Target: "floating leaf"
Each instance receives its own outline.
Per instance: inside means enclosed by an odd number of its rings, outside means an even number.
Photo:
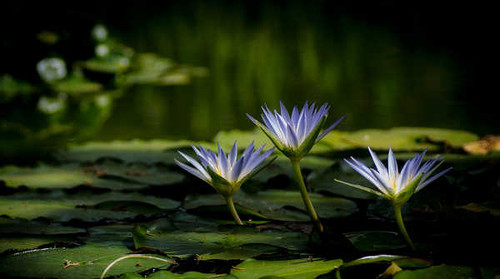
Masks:
[[[79,279],[98,278],[108,264],[114,260],[131,252],[125,246],[113,245],[86,244],[82,246],[74,248],[64,248],[42,249],[8,255],[0,258],[0,275],[7,277],[31,277],[54,278],[66,278]],[[146,259],[132,259],[134,258],[121,261],[111,268],[107,275],[111,276],[129,272],[138,272],[147,270],[154,267],[161,267],[168,268],[168,264],[154,260]]]
[[[184,179],[183,175],[172,171],[172,170],[161,164],[150,165],[145,163],[133,163],[123,164],[112,161],[107,161],[91,166],[95,172],[102,173],[104,177],[110,176],[123,178],[132,182],[150,185],[159,185],[179,183]]]
[[[398,234],[394,232],[384,231],[363,231],[359,232],[346,233],[344,234],[358,250],[366,252],[374,251],[393,250],[402,248],[406,247],[405,243],[401,239],[401,238]]]
[[[230,226],[206,227],[204,231],[197,232],[180,230],[162,220],[153,223],[148,226],[138,226],[134,231],[134,240],[136,248],[143,247],[155,248],[165,252],[173,256],[187,256],[197,254],[202,259],[244,259],[275,251],[275,248],[289,249],[294,250],[301,250],[307,248],[308,237],[301,233],[285,231],[270,230],[260,231],[255,228]]]
[[[50,237],[0,237],[0,254],[8,250],[14,250],[18,251],[37,248],[37,247],[51,243],[55,241],[61,241],[65,239]]]
[[[459,148],[464,144],[471,141],[477,140],[478,136],[469,132],[457,130],[453,130],[432,128],[402,127],[398,127],[387,130],[379,130],[371,129],[355,131],[345,136],[343,139],[358,148],[364,148],[368,146],[375,150],[386,150],[391,146],[395,151],[410,150],[422,150],[429,148],[430,150],[437,149],[439,145],[444,144],[457,148]]]
[[[79,234],[86,233],[85,229],[66,226],[61,225],[56,223],[51,223],[47,221],[41,220],[34,220],[30,221],[23,219],[14,218],[14,219],[4,216],[0,216],[0,234],[13,235],[20,235],[18,234],[27,235],[58,235]]]
[[[63,152],[60,156],[63,160],[86,162],[93,162],[100,158],[114,158],[129,162],[143,162],[147,163],[164,162],[168,164],[174,164],[173,159],[179,156],[175,149],[184,148],[188,147],[195,142],[185,140],[181,141],[155,140],[134,140],[130,141],[96,142],[88,142],[84,144],[70,146],[67,152]]]
[[[438,266],[433,266],[428,268],[416,270],[407,270],[400,272],[394,276],[394,279],[418,279],[422,278],[433,279],[479,279],[474,269],[470,267],[462,266],[440,265]]]
[[[215,278],[220,279],[218,278],[227,279],[237,279],[236,277],[229,275],[221,275],[205,273],[191,271],[180,274],[167,271],[159,271],[148,275],[147,278],[150,279],[204,279]],[[130,274],[125,274],[119,277],[119,279],[144,279],[144,277],[136,273],[128,273]]]
[[[303,259],[276,261],[268,261],[249,259],[236,266],[236,268],[230,273],[240,279],[273,278],[281,278],[306,279],[315,278],[320,275],[328,273],[338,268],[342,264],[342,260],[340,259],[325,261],[315,259],[313,260]]]
[[[258,213],[258,214],[270,219],[290,221],[308,221],[309,217],[303,210],[303,203],[300,193],[295,191],[270,190],[251,194],[246,194],[241,191],[234,198],[235,203]],[[325,218],[337,218],[347,216],[357,211],[357,207],[355,203],[347,199],[323,196],[319,194],[312,193],[310,196],[320,217]],[[183,204],[186,209],[191,209],[203,206],[225,205],[224,200],[218,195],[205,195],[203,196],[188,196]],[[289,210],[284,208],[287,206],[297,208],[297,210]]]
[[[366,264],[378,263],[383,262],[395,262],[399,267],[404,268],[421,268],[430,266],[432,264],[428,260],[417,258],[412,258],[407,256],[395,255],[389,255],[383,254],[381,255],[366,256],[346,263],[345,263],[340,267],[344,268],[356,266]]]
[[[458,207],[469,211],[480,213],[478,212],[489,212],[491,215],[496,216],[500,216],[500,209],[497,204],[486,202],[484,203],[469,203],[465,205]]]
[[[38,167],[32,168],[24,168],[12,166],[8,166],[0,169],[0,180],[3,180],[8,186],[15,187],[23,185],[28,186],[31,188],[68,188],[82,184],[86,182],[91,182],[96,179],[96,175],[89,173],[85,173],[78,165],[67,165],[56,167],[45,165],[39,165]]]
[[[43,194],[30,192],[22,192],[8,196],[0,196],[0,212],[11,217],[29,219],[34,219],[40,217],[44,217],[55,221],[64,222],[74,219],[78,219],[91,222],[100,220],[105,218],[116,219],[132,218],[139,214],[152,214],[161,212],[165,210],[176,208],[181,203],[169,199],[159,198],[144,195],[136,193],[129,193],[109,192],[100,194],[84,195],[63,195],[62,192],[52,192],[47,194]]]

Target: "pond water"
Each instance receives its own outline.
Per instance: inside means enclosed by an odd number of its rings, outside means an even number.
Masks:
[[[471,130],[481,134],[498,132],[497,114],[480,88],[470,59],[474,50],[462,44],[455,45],[459,31],[434,18],[432,12],[411,11],[395,13],[394,7],[365,7],[361,9],[319,1],[313,5],[306,1],[244,2],[192,1],[188,4],[175,3],[159,7],[135,7],[106,17],[111,33],[137,50],[157,53],[184,63],[206,67],[210,73],[208,77],[194,79],[190,85],[171,87],[136,87],[116,102],[112,115],[96,135],[95,139],[172,137],[177,138],[209,139],[220,130],[253,128],[244,113],[257,115],[262,104],[277,107],[280,99],[288,106],[301,104],[306,100],[331,103],[334,117],[348,116],[339,129],[384,128],[399,126],[425,126]],[[372,16],[371,8],[379,15]]]
[[[7,51],[2,52],[2,59],[8,61],[0,68],[0,73],[29,72],[21,61],[35,59],[29,43],[14,47],[10,46],[11,42],[27,36],[25,31],[39,28],[37,36],[50,41],[51,31],[57,31],[60,38],[86,36],[94,24],[101,23],[108,27],[110,37],[140,52],[148,52],[172,59],[176,62],[205,68],[208,74],[203,77],[193,77],[188,84],[170,86],[135,85],[126,89],[99,117],[85,116],[84,123],[76,122],[72,125],[87,132],[74,140],[150,139],[155,138],[209,140],[220,130],[242,129],[247,130],[254,127],[244,114],[258,115],[261,104],[267,104],[273,109],[282,101],[289,107],[303,104],[305,100],[331,103],[333,117],[347,116],[339,128],[343,130],[405,126],[421,126],[469,130],[480,135],[499,133],[498,114],[489,95],[491,91],[482,81],[479,62],[487,55],[474,39],[486,34],[486,29],[473,29],[482,22],[468,23],[458,21],[459,15],[449,15],[445,21],[440,13],[448,7],[438,5],[432,10],[416,7],[409,9],[394,3],[378,3],[360,7],[355,4],[336,4],[325,1],[199,1],[180,2],[176,1],[155,6],[139,5],[118,7],[110,4],[84,7],[48,7],[41,4],[32,10],[21,13],[22,7],[11,4],[7,14],[21,18],[7,36]],[[39,119],[20,103],[6,104],[21,114],[23,123],[35,123]],[[38,58],[63,53],[62,49],[76,46],[57,45],[37,49]],[[85,51],[76,50],[64,59],[87,59]],[[89,43],[83,39],[77,46],[84,49]],[[13,48],[23,53],[12,55]],[[33,26],[34,21],[40,22],[40,26]],[[9,119],[17,124],[19,119]]]

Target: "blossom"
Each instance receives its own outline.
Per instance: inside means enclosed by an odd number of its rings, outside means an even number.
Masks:
[[[317,109],[315,102],[310,105],[306,102],[301,110],[295,106],[290,114],[280,101],[281,113],[275,110],[273,112],[266,106],[262,107],[263,114],[261,116],[263,124],[248,114],[249,119],[263,131],[268,136],[275,146],[289,158],[300,159],[307,154],[314,144],[319,141],[332,130],[342,121],[344,117],[342,117],[330,126],[320,133],[325,123],[330,106],[326,103]]]
[[[346,163],[375,186],[376,190],[370,188],[341,181],[337,181],[354,187],[380,196],[390,200],[398,204],[403,204],[415,193],[421,190],[426,186],[449,171],[451,167],[444,170],[434,175],[432,175],[440,166],[443,162],[438,155],[433,159],[426,161],[422,166],[422,162],[426,151],[422,152],[406,162],[399,173],[396,159],[391,148],[389,149],[388,156],[388,168],[384,165],[373,151],[368,146],[368,150],[375,165],[376,169],[368,167],[354,158],[344,159]]]
[[[175,160],[176,164],[188,172],[208,183],[224,196],[230,196],[236,193],[242,185],[242,183],[269,164],[272,160],[264,164],[262,164],[266,158],[268,158],[274,150],[274,147],[262,153],[264,146],[263,145],[255,151],[253,142],[247,147],[238,159],[237,143],[236,140],[231,150],[227,156],[218,143],[218,155],[204,148],[200,145],[198,148],[193,145],[192,147],[198,157],[199,162],[193,158],[187,155],[182,152],[178,151],[192,166],[183,163]]]

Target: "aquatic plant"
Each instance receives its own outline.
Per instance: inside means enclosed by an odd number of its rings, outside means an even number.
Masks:
[[[388,155],[388,168],[383,164],[375,153],[368,147],[368,150],[377,170],[368,167],[354,158],[345,159],[345,162],[352,168],[373,184],[377,188],[375,189],[338,180],[336,181],[379,196],[389,200],[393,206],[396,220],[399,228],[403,236],[411,248],[415,251],[415,247],[408,234],[403,221],[401,211],[402,206],[408,201],[413,194],[421,190],[426,186],[449,171],[451,167],[444,170],[434,175],[432,175],[440,166],[444,162],[440,160],[440,156],[437,156],[433,159],[427,161],[421,166],[426,151],[418,154],[411,159],[405,162],[400,173],[398,169],[397,161],[391,148],[389,148]]]
[[[179,161],[175,160],[176,164],[188,172],[201,179],[213,187],[217,192],[223,196],[226,201],[228,208],[236,223],[240,225],[243,224],[235,208],[233,200],[233,195],[237,193],[243,183],[273,161],[276,157],[264,163],[264,160],[270,156],[274,149],[274,147],[262,153],[264,145],[255,150],[253,142],[247,147],[238,159],[237,142],[235,141],[230,153],[226,155],[218,143],[218,155],[204,148],[200,145],[198,148],[193,145],[192,147],[198,157],[200,162],[185,154],[180,151],[178,151],[193,167],[187,165]]]
[[[252,122],[259,127],[280,151],[289,158],[295,175],[298,182],[303,201],[311,218],[315,223],[319,231],[323,231],[323,227],[311,201],[300,168],[300,160],[307,155],[311,148],[340,123],[344,117],[342,117],[323,131],[322,130],[327,118],[330,106],[326,103],[317,109],[315,103],[310,105],[306,102],[301,110],[294,106],[291,115],[280,101],[281,113],[278,113],[275,109],[273,113],[267,106],[262,107],[263,114],[261,116],[264,124],[255,119],[247,113],[247,115]]]

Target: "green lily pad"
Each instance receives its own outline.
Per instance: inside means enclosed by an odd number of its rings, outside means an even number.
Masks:
[[[15,218],[11,218],[4,216],[0,216],[0,234],[13,235],[37,235],[37,234],[46,236],[51,235],[60,235],[79,234],[86,233],[85,229],[66,226],[56,223],[50,223],[46,221],[42,220],[34,220],[30,221],[23,219]]]
[[[315,278],[320,275],[328,273],[338,268],[342,264],[342,260],[340,259],[326,261],[320,260],[296,259],[297,260],[268,261],[249,259],[236,266],[236,268],[230,273],[240,279],[273,278],[281,278],[306,279]]]
[[[3,180],[9,187],[17,187],[23,185],[33,188],[48,188],[52,189],[61,188],[71,188],[75,186],[84,184],[99,188],[105,188],[117,190],[144,188],[147,185],[158,185],[179,183],[184,179],[183,175],[175,172],[161,165],[150,166],[146,164],[128,164],[126,165],[114,162],[106,162],[100,165],[81,167],[76,164],[69,164],[58,166],[40,165],[34,168],[24,168],[12,166],[8,166],[0,169],[0,180]]]
[[[258,174],[250,179],[257,181],[261,183],[266,183],[270,178],[275,177],[279,175],[285,175],[291,179],[291,180],[295,180],[295,175],[293,172],[289,159],[282,154],[278,154],[276,160],[271,164],[258,173]],[[318,175],[331,167],[336,164],[336,161],[329,159],[321,157],[315,156],[308,156],[302,159],[300,163],[302,170],[306,169],[311,170],[314,175]]]
[[[447,144],[453,147],[458,148],[468,142],[477,140],[478,136],[469,132],[459,130],[455,130],[431,128],[405,127],[399,127],[386,130],[379,130],[371,129],[355,131],[344,137],[343,139],[358,148],[364,148],[368,146],[375,150],[386,150],[391,146],[395,151],[412,150],[423,150],[427,148],[431,150],[437,149],[439,144]]]
[[[110,60],[98,59],[94,59],[88,60],[82,63],[83,67],[88,70],[98,72],[111,74],[115,74],[120,73],[126,71],[129,67],[129,63],[127,58],[122,59],[116,59]]]
[[[37,248],[37,247],[51,243],[55,241],[62,241],[63,239],[56,238],[52,237],[0,237],[0,254],[8,250],[14,250],[18,251]]]
[[[52,85],[55,91],[72,95],[79,95],[91,93],[95,93],[102,92],[103,86],[99,83],[90,81],[85,79],[81,77],[71,77],[71,78],[56,82]]]
[[[392,262],[396,263],[399,267],[404,268],[422,268],[427,267],[432,265],[428,260],[418,258],[414,258],[406,256],[396,255],[387,255],[383,254],[381,255],[366,256],[343,264],[341,267],[342,268],[352,267],[360,265],[384,262]]]
[[[361,199],[366,200],[371,200],[376,198],[377,196],[373,194],[365,192],[341,183],[336,182],[335,179],[355,184],[368,185],[370,184],[360,175],[351,170],[345,169],[342,167],[341,170],[337,169],[320,174],[311,176],[309,186],[316,191],[324,191],[333,194],[349,198]],[[345,165],[342,162],[341,166]]]
[[[431,150],[438,149],[440,145],[445,144],[455,148],[461,148],[462,145],[472,141],[478,140],[478,136],[472,133],[466,131],[434,128],[406,127],[397,127],[387,130],[369,129],[350,132],[334,130],[327,135],[311,149],[311,154],[322,154],[345,150],[370,147],[375,150],[386,150],[391,146],[395,151],[412,150],[423,150],[428,147]],[[222,146],[226,148],[230,148],[236,138],[242,146],[250,144],[253,140],[257,144],[267,144],[267,146],[272,146],[272,144],[263,133],[255,129],[251,131],[244,131],[236,130],[219,132],[213,140],[220,141]]]
[[[43,217],[60,222],[64,222],[74,219],[79,219],[85,221],[98,221],[105,218],[118,219],[131,218],[139,214],[153,214],[178,207],[181,203],[169,199],[159,198],[144,195],[137,193],[130,193],[110,192],[99,194],[95,194],[65,195],[61,192],[53,192],[45,194],[30,192],[23,192],[8,196],[0,196],[0,212],[8,216],[15,218],[34,219],[39,217]]]
[[[57,222],[66,222],[73,219],[77,219],[89,222],[96,222],[103,219],[123,219],[135,217],[137,214],[130,212],[124,212],[116,211],[81,208],[76,208],[74,204],[65,202],[61,202],[55,203],[51,201],[31,201],[27,202],[21,201],[0,201],[0,212],[5,215],[15,218],[22,218],[30,220],[35,219],[40,217],[44,217]]]
[[[360,251],[367,252],[379,251],[400,249],[406,247],[406,245],[398,234],[394,232],[384,231],[362,231],[358,232],[353,232],[344,234],[354,246],[354,247]]]
[[[2,267],[0,274],[5,277],[29,277],[52,278],[68,278],[79,279],[98,278],[107,266],[114,260],[131,252],[125,246],[111,245],[87,244],[82,246],[74,248],[65,248],[43,249],[35,250],[28,252],[17,253],[0,257],[0,264]],[[109,276],[114,276],[129,272],[138,272],[147,270],[154,267],[162,267],[166,268],[170,265],[156,260],[144,259],[132,259],[134,258],[121,261],[112,267],[107,274]]]
[[[470,267],[463,266],[439,265],[423,269],[415,270],[405,270],[398,273],[394,276],[394,279],[418,279],[422,278],[435,279],[479,279],[474,269]]]
[[[219,142],[221,146],[224,150],[229,150],[231,149],[236,139],[239,149],[243,149],[250,145],[254,141],[254,145],[259,147],[265,144],[267,149],[274,147],[273,143],[264,135],[260,129],[253,129],[255,130],[247,131],[238,130],[222,131],[218,132],[214,138],[214,142]]]
[[[241,206],[257,213],[261,216],[271,219],[289,221],[307,221],[311,218],[303,210],[303,202],[300,193],[295,191],[269,190],[252,194],[246,194],[241,191],[236,194],[234,199],[235,203]],[[319,216],[323,218],[337,218],[347,216],[357,211],[357,205],[353,202],[347,199],[332,197],[328,197],[318,194],[312,193],[310,196]],[[225,205],[225,200],[219,195],[205,195],[203,196],[188,196],[185,200],[183,206],[187,209],[191,209],[203,206]],[[297,208],[297,210],[290,210],[283,207],[287,206]]]
[[[123,178],[134,183],[140,183],[150,185],[158,185],[178,183],[184,179],[183,175],[172,171],[164,165],[159,164],[151,165],[144,163],[133,163],[123,164],[112,161],[105,161],[107,162],[100,163],[93,166],[94,170],[100,173],[104,174],[104,178],[109,175],[111,176]]]
[[[229,275],[224,275],[209,273],[204,273],[192,271],[180,274],[167,271],[159,271],[148,275],[147,278],[150,279],[207,279],[212,278],[233,279],[237,279],[236,277]],[[118,279],[144,279],[144,277],[136,273],[130,273],[122,275]]]
[[[255,228],[235,226],[208,226],[202,231],[187,231],[177,228],[170,223],[163,220],[158,220],[147,226],[139,226],[134,229],[134,240],[136,248],[143,247],[155,248],[165,252],[172,256],[178,256],[183,257],[196,254],[202,259],[245,259],[267,253],[275,252],[277,248],[295,250],[302,250],[307,248],[308,239],[307,235],[300,233],[285,231],[270,230],[260,231]]]
[[[169,164],[174,164],[173,159],[179,157],[176,149],[188,147],[195,142],[185,140],[181,141],[155,140],[133,140],[130,141],[96,142],[88,142],[84,144],[70,146],[67,151],[60,154],[60,158],[64,160],[84,162],[93,162],[100,158],[104,158],[109,157],[119,159],[128,162],[143,162],[148,163],[163,162]]]
[[[23,185],[28,186],[31,188],[68,188],[88,182],[92,182],[96,179],[96,175],[84,172],[78,165],[67,165],[56,167],[45,165],[39,165],[38,167],[32,168],[24,168],[12,166],[3,167],[0,171],[0,180],[3,180],[9,187],[15,187]]]

